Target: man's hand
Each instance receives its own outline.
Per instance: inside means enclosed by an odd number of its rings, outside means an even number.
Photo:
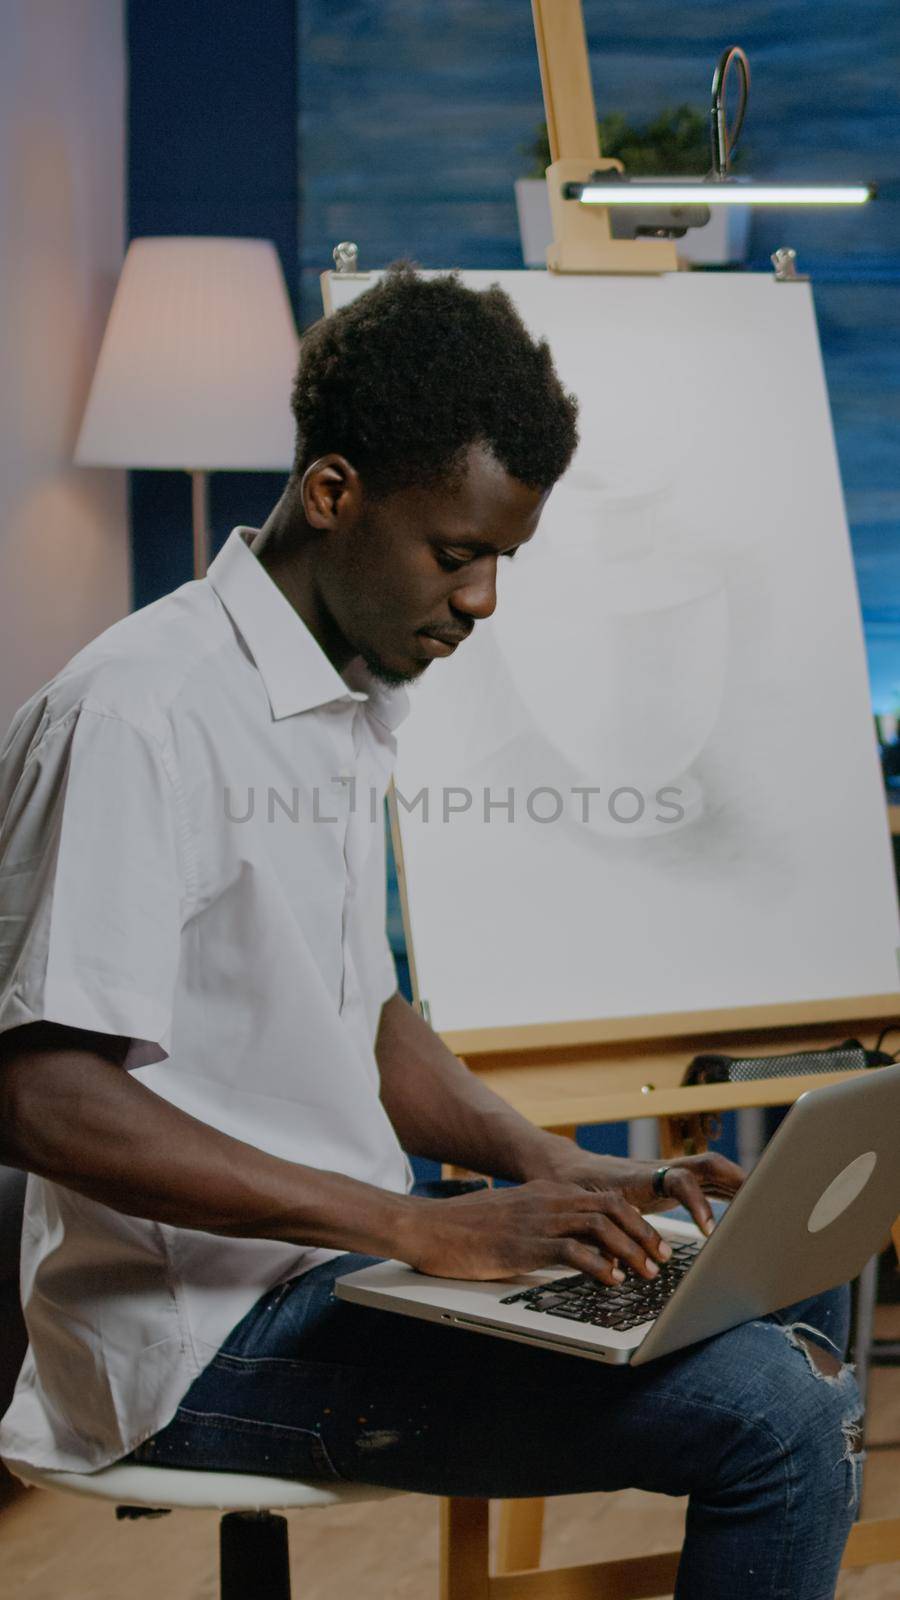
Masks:
[[[435,1276],[474,1279],[503,1278],[562,1263],[608,1284],[622,1282],[625,1267],[651,1279],[671,1254],[670,1247],[640,1213],[684,1204],[704,1232],[711,1232],[714,1218],[705,1195],[730,1198],[744,1180],[742,1170],[721,1156],[711,1154],[681,1158],[669,1162],[663,1198],[653,1193],[652,1180],[659,1164],[590,1155],[571,1144],[571,1154],[563,1152],[554,1163],[558,1174],[510,1188],[478,1191],[446,1200],[411,1200],[397,1254],[419,1270]]]
[[[634,1162],[587,1153],[567,1139],[533,1125],[463,1065],[398,994],[383,1006],[377,1046],[383,1104],[405,1150],[473,1171],[511,1179],[521,1187],[483,1192],[436,1201],[403,1197],[389,1253],[433,1275],[482,1279],[510,1275],[564,1262],[611,1283],[616,1261],[650,1277],[671,1252],[639,1214],[684,1204],[703,1231],[709,1231],[713,1215],[706,1196],[730,1198],[744,1180],[740,1169],[717,1154],[678,1158],[668,1163],[664,1197],[653,1192],[653,1175],[661,1163]]]
[[[707,1234],[713,1230],[714,1216],[706,1196],[730,1200],[743,1183],[745,1175],[741,1168],[723,1156],[709,1152],[698,1155],[647,1162],[589,1153],[567,1139],[554,1154],[549,1170],[554,1179],[575,1183],[589,1190],[603,1192],[611,1189],[640,1212],[655,1212],[681,1205],[687,1209],[698,1226]],[[666,1167],[663,1197],[654,1193],[653,1178],[661,1166]]]

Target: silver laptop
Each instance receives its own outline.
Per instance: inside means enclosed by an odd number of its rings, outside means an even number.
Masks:
[[[343,1299],[609,1363],[644,1363],[852,1279],[883,1245],[900,1210],[900,1066],[873,1069],[865,1076],[808,1091],[798,1099],[708,1239],[693,1225],[659,1214],[647,1218],[672,1245],[672,1256],[652,1282],[628,1271],[624,1284],[613,1288],[562,1267],[495,1282],[432,1278],[396,1261],[381,1262],[336,1280],[336,1294]]]

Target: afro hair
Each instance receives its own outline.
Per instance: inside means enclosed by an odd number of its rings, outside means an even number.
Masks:
[[[374,286],[349,305],[313,325],[304,335],[291,404],[297,427],[294,473],[299,476],[318,457],[337,452],[355,467],[367,492],[377,497],[410,486],[431,486],[457,476],[470,445],[483,444],[511,476],[530,488],[547,489],[564,473],[578,441],[576,399],[562,389],[546,342],[532,338],[507,294],[496,284],[479,293],[464,286],[456,272],[425,279],[409,263],[398,262]]]

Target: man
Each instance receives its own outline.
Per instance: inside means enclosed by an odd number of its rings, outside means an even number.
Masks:
[[[693,1497],[679,1595],[789,1595],[794,1600],[830,1595],[852,1511],[854,1462],[847,1443],[853,1384],[830,1350],[846,1341],[846,1300],[830,1295],[793,1314],[810,1326],[803,1348],[770,1318],[643,1369],[617,1370],[342,1304],[332,1293],[336,1275],[388,1255],[438,1275],[491,1278],[562,1261],[612,1283],[626,1266],[651,1278],[669,1250],[640,1214],[656,1205],[649,1165],[592,1155],[525,1122],[467,1072],[398,994],[384,931],[384,862],[380,810],[358,800],[385,790],[408,684],[495,610],[499,565],[536,534],[542,506],[576,446],[575,406],[505,296],[402,270],[305,337],[295,393],[297,460],[284,495],[262,530],[235,529],[203,582],[189,584],[107,630],[17,712],[0,757],[0,985],[2,1159],[32,1172],[24,1237],[23,1298],[31,1345],[0,1443],[9,1462],[91,1470],[118,1459],[299,1476],[322,1474],[466,1495],[539,1494],[635,1485]],[[732,1195],[742,1175],[722,1157],[706,1155],[672,1163],[665,1196],[711,1228],[710,1196]],[[514,1187],[412,1195],[406,1151],[514,1180]]]

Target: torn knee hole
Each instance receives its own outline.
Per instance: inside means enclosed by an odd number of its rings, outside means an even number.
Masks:
[[[801,1346],[813,1368],[823,1377],[834,1380],[840,1376],[843,1364],[837,1355],[802,1334],[796,1334],[795,1338],[797,1345]]]
[[[852,1366],[844,1363],[836,1346],[820,1331],[804,1323],[776,1325],[789,1343],[803,1355],[812,1374],[830,1385],[838,1385],[853,1372]]]
[[[850,1460],[858,1456],[862,1456],[864,1452],[862,1417],[857,1417],[852,1419],[845,1420],[842,1425],[842,1431],[845,1447],[844,1460]]]

